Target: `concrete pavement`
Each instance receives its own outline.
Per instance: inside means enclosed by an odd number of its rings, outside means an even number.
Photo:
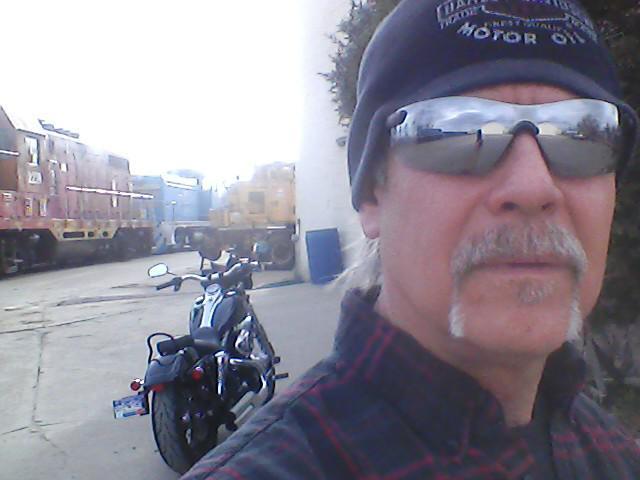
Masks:
[[[0,455],[3,460],[0,478],[67,480],[71,479],[134,478],[173,479],[177,477],[163,462],[155,449],[149,416],[116,421],[111,414],[111,400],[130,394],[128,384],[133,377],[143,375],[146,364],[145,336],[157,330],[180,335],[186,332],[189,307],[200,289],[195,283],[176,293],[168,289],[157,293],[152,287],[162,280],[146,278],[146,268],[157,261],[166,261],[177,274],[197,268],[197,254],[187,252],[178,254],[34,274],[3,280],[0,284],[0,361],[2,365],[0,378]],[[288,371],[292,376],[278,385],[278,392],[329,352],[337,322],[339,293],[309,283],[272,288],[259,288],[252,292],[252,302],[283,362],[278,371]],[[257,287],[290,278],[281,272],[259,272],[254,279]]]

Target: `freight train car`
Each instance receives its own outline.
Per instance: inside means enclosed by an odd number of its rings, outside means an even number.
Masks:
[[[154,243],[153,248],[155,253],[161,253],[188,248],[198,248],[205,237],[212,235],[213,231],[208,219],[209,210],[211,206],[211,191],[203,188],[202,183],[202,175],[196,172],[188,170],[175,170],[160,176],[133,176],[133,190],[153,196],[153,200],[146,203],[147,218],[152,219],[154,223]]]
[[[0,106],[0,275],[43,264],[110,255],[122,257],[150,252],[152,242],[152,222],[145,217],[144,203],[152,200],[150,195],[133,192],[128,159],[93,148],[81,142],[78,134],[62,129],[44,121],[22,117]]]

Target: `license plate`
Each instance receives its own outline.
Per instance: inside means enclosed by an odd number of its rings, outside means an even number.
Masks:
[[[114,416],[116,419],[134,416],[141,416],[149,413],[149,408],[147,398],[147,396],[143,394],[139,394],[126,397],[113,401],[113,408]]]

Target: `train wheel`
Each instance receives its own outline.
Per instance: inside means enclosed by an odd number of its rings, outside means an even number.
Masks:
[[[273,268],[278,269],[285,270],[293,268],[295,261],[295,251],[294,244],[290,237],[291,236],[280,235],[270,237],[269,242],[271,249],[271,261],[273,265]]]
[[[176,230],[175,235],[174,233],[175,247],[178,250],[183,250],[185,246],[186,242],[186,236],[183,230],[179,229],[181,230]]]
[[[126,230],[119,230],[114,237],[113,241],[114,245],[115,257],[119,260],[124,261],[132,258],[135,252],[135,247],[131,241],[131,237]]]
[[[151,242],[144,242],[144,244],[142,246],[140,251],[141,255],[146,256],[147,256],[151,255],[152,251],[152,246]]]
[[[19,269],[20,261],[17,255],[16,240],[13,238],[8,238],[0,240],[0,277],[11,274],[17,273]]]
[[[134,232],[136,238],[135,245],[135,251],[136,255],[141,256],[147,256],[151,254],[152,248],[152,240],[151,236],[148,231],[142,230]]]

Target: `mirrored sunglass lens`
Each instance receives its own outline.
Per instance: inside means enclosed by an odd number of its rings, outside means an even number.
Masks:
[[[511,135],[492,135],[461,134],[457,135],[450,135],[437,140],[415,144],[404,144],[394,148],[394,153],[400,161],[411,168],[436,173],[455,175],[483,175],[491,171],[511,141]]]
[[[407,114],[403,123],[392,130],[392,148],[402,161],[413,168],[439,173],[458,175],[484,175],[495,167],[513,139],[513,134],[518,133],[523,124],[533,126],[553,174],[566,177],[586,177],[604,174],[615,171],[623,144],[623,136],[619,123],[617,107],[606,102],[586,99],[577,99],[541,105],[516,105],[484,99],[461,97],[446,97],[417,103],[404,108]]]
[[[540,145],[543,150],[548,161],[550,170],[556,175],[563,177],[588,177],[610,173],[616,170],[619,155],[614,148],[603,143],[563,136],[547,136],[545,137],[538,137]]]
[[[528,107],[539,131],[538,141],[545,153],[551,170],[556,175],[566,177],[588,177],[615,172],[624,142],[616,106],[606,102],[588,99],[574,99],[536,107]]]

